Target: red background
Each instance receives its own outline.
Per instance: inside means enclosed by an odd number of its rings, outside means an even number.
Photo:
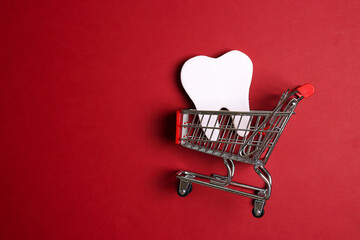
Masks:
[[[360,44],[360,5],[358,1],[165,1],[33,1],[2,1],[0,9],[1,48],[0,123],[0,239],[146,239],[247,239],[258,238],[277,239],[360,239],[359,139]],[[271,109],[284,89],[310,82],[316,87],[316,95],[301,102],[285,130],[267,166],[273,177],[274,184],[273,193],[265,208],[265,217],[256,220],[251,214],[251,199],[245,198],[195,185],[192,194],[185,198],[177,197],[175,171],[190,170],[205,173],[225,173],[222,159],[186,149],[174,144],[175,122],[175,110],[194,107],[180,85],[179,70],[186,59],[200,54],[216,57],[232,49],[242,50],[253,60],[254,74],[250,93],[251,109]],[[259,183],[250,165],[237,164],[238,181]]]

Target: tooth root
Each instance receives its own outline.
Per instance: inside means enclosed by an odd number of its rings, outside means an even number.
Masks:
[[[201,123],[201,125],[206,136],[209,140],[215,141],[219,140],[218,138],[220,134],[220,125],[218,117],[218,115],[199,114],[199,118]],[[233,127],[239,129],[236,133],[242,137],[247,136],[248,132],[250,116],[243,116],[237,115],[232,117],[232,125],[234,126],[227,126],[229,127]],[[228,123],[223,123],[224,125]],[[232,136],[235,137],[237,136]]]
[[[234,127],[242,130],[238,130],[237,133],[238,134],[242,137],[247,136],[248,132],[249,124],[250,117],[248,116],[241,116],[237,115],[233,117],[233,123]],[[232,111],[237,111],[235,110],[229,110]]]
[[[249,111],[249,91],[252,75],[252,63],[249,57],[239,51],[231,51],[218,58],[212,58],[204,56],[197,56],[186,61],[181,71],[181,81],[184,88],[195,105],[196,109],[201,110],[213,110],[218,111],[222,108],[226,108],[231,111]],[[217,141],[220,133],[219,127],[219,123],[216,116],[201,115],[200,118],[203,129],[207,138],[213,141]],[[247,129],[250,117],[244,117],[237,116],[232,117],[234,126],[242,130],[236,131],[242,138],[248,134]],[[209,128],[207,127],[214,127],[218,129]]]
[[[217,119],[217,115],[211,115],[203,114],[199,114],[199,117],[201,122],[201,126],[202,126],[204,131],[207,138],[213,141],[216,141],[218,138],[220,132],[219,127],[220,127]]]

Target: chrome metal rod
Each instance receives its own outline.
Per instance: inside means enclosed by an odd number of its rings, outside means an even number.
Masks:
[[[194,172],[181,171],[177,173],[177,178],[184,181],[198,184],[216,189],[236,194],[242,196],[248,197],[254,199],[260,200],[264,200],[265,198],[261,196],[256,195],[233,189],[216,184],[210,183],[196,179],[195,180],[196,177],[201,178],[212,181],[219,182],[219,179],[201,174],[194,173]],[[264,191],[264,189],[259,188],[235,182],[230,182],[230,185],[232,185],[257,191]],[[221,176],[222,178],[226,178],[227,177]]]
[[[272,178],[270,174],[265,168],[266,167],[260,166],[261,170],[267,175],[267,179],[268,179],[271,187],[272,184]]]
[[[211,181],[209,180],[218,181],[225,181],[226,177],[227,176],[224,176],[216,174],[212,174],[213,177],[197,173],[185,171],[179,171],[177,174],[178,176],[185,175],[193,177],[197,177],[205,179]],[[258,187],[252,186],[245,184],[237,182],[231,181],[230,184],[231,185],[235,186],[252,190],[257,191],[264,191],[267,189],[263,189]]]
[[[224,158],[224,163],[227,169],[227,171],[228,175],[226,180],[224,184],[223,185],[224,187],[229,185],[231,181],[232,177],[232,170],[229,164],[229,161],[232,162],[231,160],[226,160],[228,159]]]
[[[265,169],[266,173],[267,172],[265,168],[260,166],[259,167],[255,166],[254,165],[254,169],[257,174],[261,177],[266,184],[267,189],[266,191],[265,198],[266,200],[270,198],[271,192],[271,185],[273,185],[269,182],[272,180],[270,180],[263,174],[261,170]],[[261,169],[260,171],[259,168]]]
[[[230,185],[233,185],[239,187],[250,189],[256,191],[263,191],[265,190],[257,187],[256,187],[240,183],[236,182],[231,182]]]
[[[190,179],[182,176],[178,176],[178,178],[182,180],[187,181],[201,185],[224,191],[242,196],[248,197],[254,199],[260,200],[264,200],[264,197],[240,191],[229,188],[214,184],[209,183],[195,179]]]
[[[231,180],[230,185],[231,185],[243,188],[245,188],[256,191],[264,191],[267,189],[264,189],[248,185],[232,181]],[[211,175],[214,177],[219,181],[225,181],[226,177],[221,175],[213,174]],[[218,178],[222,179],[220,180],[218,180]]]

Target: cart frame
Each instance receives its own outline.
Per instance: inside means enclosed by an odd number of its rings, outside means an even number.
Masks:
[[[176,143],[188,148],[223,158],[227,171],[227,175],[225,176],[214,174],[210,176],[188,171],[179,171],[176,177],[180,180],[178,188],[178,194],[183,197],[187,196],[192,190],[193,183],[205,186],[254,199],[254,207],[252,212],[255,217],[259,218],[264,215],[264,208],[266,201],[271,197],[272,183],[272,178],[265,166],[278,140],[299,102],[303,99],[311,96],[314,92],[314,87],[310,84],[306,84],[290,92],[289,90],[285,91],[273,111],[252,111],[244,112],[222,111],[214,111],[188,110],[177,111]],[[233,181],[235,170],[235,166],[234,161],[242,162],[253,165],[254,170],[259,177],[264,181],[265,187],[261,188]],[[220,132],[219,137],[215,140],[211,140],[205,135],[205,131],[210,131],[212,136],[215,130]],[[247,128],[239,128],[240,121],[247,121]],[[209,126],[210,118],[216,118],[216,125]],[[236,118],[240,119],[238,126],[234,126],[233,121]],[[241,188],[254,191],[254,194],[242,191]],[[208,116],[207,124],[205,126],[203,120],[204,116]],[[239,133],[243,134],[242,138]]]

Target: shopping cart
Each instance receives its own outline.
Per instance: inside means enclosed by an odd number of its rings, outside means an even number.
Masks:
[[[284,128],[292,115],[298,103],[304,98],[310,97],[314,92],[314,87],[310,84],[306,84],[290,92],[289,90],[283,93],[277,105],[273,111],[251,111],[247,112],[217,111],[185,110],[177,111],[176,143],[191,149],[223,158],[227,171],[227,176],[213,174],[210,176],[187,171],[179,171],[176,177],[180,180],[178,188],[178,194],[183,197],[187,196],[192,190],[192,183],[194,183],[254,199],[254,207],[252,212],[255,217],[259,218],[264,215],[264,208],[266,201],[270,198],[272,186],[272,179],[270,173],[264,168]],[[265,183],[265,188],[261,188],[232,181],[235,170],[235,166],[233,161],[237,161],[253,165],[255,171]],[[217,139],[213,141],[209,134],[209,130],[211,135],[215,131],[219,131]],[[247,121],[247,126],[244,128],[239,128],[241,121]],[[242,188],[254,191],[254,194],[238,190]],[[209,121],[214,117],[217,121]],[[203,119],[208,119],[204,124]],[[234,121],[237,117],[238,121]],[[237,122],[237,126],[233,125]]]

